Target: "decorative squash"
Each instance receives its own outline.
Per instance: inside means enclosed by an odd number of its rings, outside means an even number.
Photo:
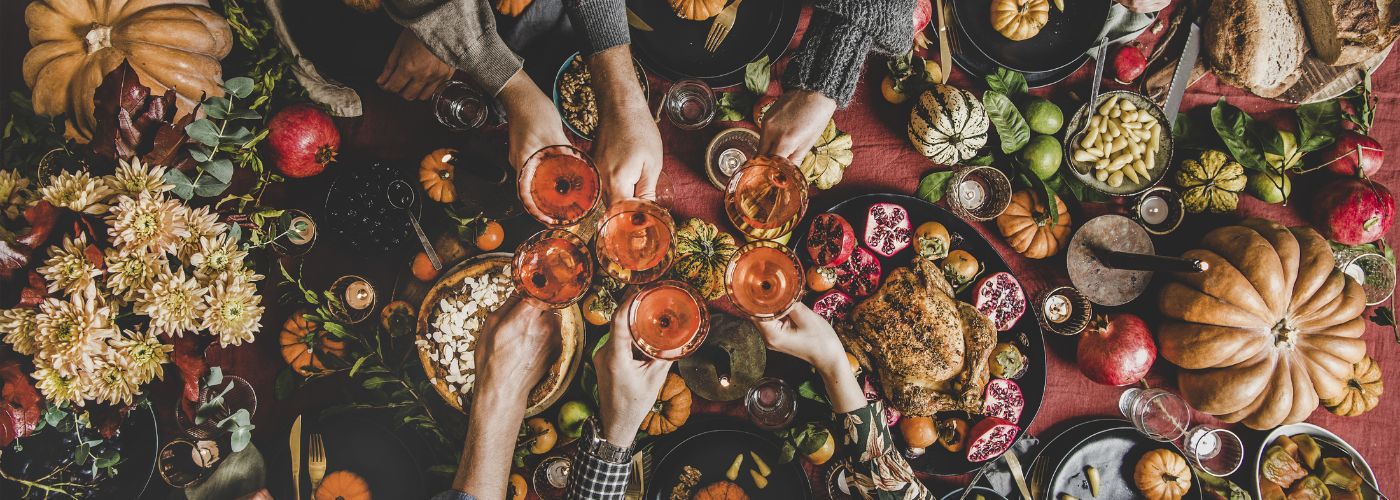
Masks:
[[[208,0],[37,0],[26,7],[25,18],[32,47],[22,60],[24,81],[33,91],[33,111],[46,117],[67,114],[67,136],[86,144],[95,129],[94,94],[103,77],[126,59],[131,63],[142,83],[157,95],[173,88],[177,94],[177,110],[189,114],[203,94],[223,96],[220,61],[232,49],[232,34],[224,17],[210,9]]]
[[[439,148],[424,156],[420,162],[419,175],[420,184],[430,199],[440,203],[449,204],[455,201],[456,191],[454,181],[455,166],[453,162],[457,151],[449,148]]]
[[[303,377],[315,374],[326,368],[320,355],[339,357],[343,354],[344,343],[329,336],[328,332],[305,318],[305,310],[293,313],[284,323],[279,336],[282,356],[291,368]]]
[[[1374,408],[1378,403],[1383,391],[1383,384],[1380,365],[1371,356],[1366,356],[1359,362],[1353,365],[1350,372],[1344,379],[1345,386],[1340,396],[1321,400],[1327,409],[1335,414],[1343,416],[1358,416]]]
[[[1223,152],[1216,150],[1204,150],[1198,159],[1190,159],[1183,161],[1176,175],[1176,184],[1183,190],[1182,197],[1185,208],[1189,213],[1214,212],[1228,212],[1236,209],[1240,192],[1246,187],[1247,181],[1243,167],[1237,162],[1233,161]]]
[[[1030,259],[1043,259],[1056,254],[1068,241],[1070,234],[1071,217],[1063,201],[1057,195],[1055,199],[1058,213],[1053,222],[1050,217],[1049,210],[1041,194],[1029,189],[1024,189],[1014,193],[1007,209],[995,219],[999,230],[1012,249]]]
[[[519,17],[523,12],[532,2],[532,0],[498,0],[496,4],[496,9],[500,14],[511,17]]]
[[[683,19],[700,21],[709,19],[719,14],[722,9],[726,6],[727,0],[669,0],[670,5],[675,12],[677,16]]]
[[[1167,449],[1155,449],[1144,454],[1136,464],[1134,474],[1134,483],[1141,493],[1149,500],[1177,500],[1184,497],[1191,487],[1192,473],[1184,458],[1178,454]]]
[[[845,170],[853,161],[852,136],[838,129],[833,119],[829,120],[827,125],[808,155],[804,157],[799,167],[807,181],[819,189],[830,189],[842,180]]]
[[[907,132],[910,140],[918,152],[938,164],[953,165],[976,156],[978,151],[986,144],[988,137],[989,119],[983,104],[971,92],[947,85],[935,85],[921,94],[918,101],[912,110]]]
[[[411,304],[402,300],[396,300],[386,305],[381,309],[380,320],[381,327],[392,336],[397,336],[412,332],[416,325],[417,312]]]
[[[733,482],[724,480],[710,484],[698,490],[692,498],[692,500],[747,500],[750,498],[739,485]]]
[[[372,494],[366,481],[358,475],[352,472],[344,470],[339,470],[331,473],[323,478],[321,482],[317,487],[315,493],[315,500],[372,500]]]
[[[1161,290],[1158,303],[1165,320],[1158,331],[1160,353],[1179,368],[1177,381],[1183,397],[1197,410],[1259,430],[1302,421],[1319,405],[1319,401],[1343,397],[1354,365],[1365,359],[1366,345],[1363,340],[1365,296],[1359,284],[1335,269],[1330,244],[1311,227],[1287,228],[1273,221],[1250,219],[1238,225],[1215,229],[1205,236],[1199,249],[1189,250],[1182,256],[1202,260],[1210,266],[1207,272],[1173,274]]]
[[[668,373],[656,403],[653,408],[644,418],[642,425],[642,430],[652,437],[670,433],[681,427],[688,419],[691,413],[692,393],[680,376],[674,373]]]
[[[1048,22],[1049,12],[1049,0],[992,0],[990,18],[993,29],[1012,41],[1022,41],[1036,36]]]
[[[735,239],[729,234],[721,231],[714,225],[697,218],[693,218],[686,221],[676,233],[676,258],[670,272],[674,277],[694,287],[707,300],[714,300],[724,295],[724,273],[729,260],[737,250]]]

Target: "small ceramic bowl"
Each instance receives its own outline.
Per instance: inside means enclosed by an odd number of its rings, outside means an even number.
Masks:
[[[562,98],[560,90],[563,76],[575,59],[582,57],[580,52],[576,52],[565,58],[556,75],[552,89],[552,95],[553,101],[564,123],[570,132],[585,140],[591,141],[595,138],[593,134],[586,134],[577,129],[567,117],[566,111],[562,105]],[[649,85],[646,71],[638,60],[633,57],[634,68],[638,74],[643,96],[649,97]]]
[[[1095,190],[1108,195],[1124,197],[1138,194],[1157,184],[1163,178],[1171,163],[1173,149],[1172,127],[1161,108],[1143,95],[1129,91],[1120,90],[1101,93],[1094,102],[1083,105],[1071,118],[1066,129],[1066,139],[1064,143],[1064,156],[1072,174],[1086,185]],[[1115,96],[1132,102],[1139,111],[1146,111],[1156,119],[1161,131],[1158,149],[1156,153],[1154,165],[1148,166],[1148,178],[1134,183],[1126,180],[1119,186],[1113,187],[1095,177],[1092,164],[1074,161],[1074,151],[1092,115],[1099,107]]]

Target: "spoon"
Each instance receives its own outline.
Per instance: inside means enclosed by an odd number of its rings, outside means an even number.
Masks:
[[[1362,473],[1364,469],[1358,462],[1356,456],[1349,452],[1340,444],[1326,437],[1315,434],[1309,434],[1314,440],[1340,453],[1347,458],[1352,468],[1362,480],[1364,485],[1376,494],[1377,498],[1384,500],[1388,500],[1388,497],[1381,492],[1378,487],[1367,475]]]
[[[395,179],[389,183],[386,192],[388,200],[393,207],[403,210],[407,213],[418,238],[434,269],[438,270],[442,269],[442,264],[421,226],[416,216],[411,209],[416,200],[416,193],[408,183],[400,179]]]

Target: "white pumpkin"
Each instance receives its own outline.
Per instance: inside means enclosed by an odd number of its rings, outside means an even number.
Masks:
[[[990,121],[983,105],[971,92],[948,85],[936,85],[921,94],[911,113],[908,129],[909,139],[918,152],[938,164],[955,165],[976,156],[978,151],[986,145]]]

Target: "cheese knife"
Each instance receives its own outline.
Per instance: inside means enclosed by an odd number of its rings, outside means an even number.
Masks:
[[[1179,113],[1185,89],[1189,86],[1193,70],[1196,64],[1200,49],[1201,37],[1199,24],[1194,22],[1189,25],[1186,43],[1183,48],[1171,81],[1166,100],[1162,108],[1169,128],[1174,126]]]
[[[629,27],[630,26],[640,31],[649,32],[653,31],[653,28],[643,20],[633,11],[629,7],[626,10]]]
[[[300,500],[300,485],[299,481],[300,477],[301,441],[301,416],[298,415],[291,427],[289,442],[290,459],[294,499]]]

